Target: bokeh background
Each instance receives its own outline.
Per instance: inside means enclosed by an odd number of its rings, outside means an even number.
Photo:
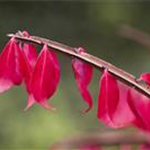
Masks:
[[[108,61],[121,68],[138,77],[141,72],[150,71],[150,50],[131,40],[121,37],[118,33],[118,29],[123,25],[129,25],[150,34],[150,2],[120,1],[89,1],[41,1],[23,2],[7,1],[0,2],[0,49],[2,50],[9,39],[6,34],[15,32],[19,30],[25,30],[29,31],[31,35],[35,35],[49,38],[68,45],[77,47],[82,46],[86,48],[89,53]],[[96,115],[97,113],[97,101],[99,86],[99,81],[101,73],[95,70],[92,82],[90,86],[90,90],[92,94],[94,102],[94,107],[92,111],[86,114],[82,112],[87,106],[86,105],[78,92],[71,66],[70,59],[66,55],[58,54],[61,67],[61,79],[58,90],[53,97],[49,101],[53,106],[57,108],[57,112],[54,112],[44,109],[38,105],[34,105],[31,109],[26,112],[23,111],[26,106],[27,100],[27,94],[24,87],[16,87],[0,95],[0,149],[47,149],[52,144],[57,141],[65,138],[71,135],[76,135],[79,133],[93,132],[97,130],[101,131],[108,130],[102,123],[98,122]]]

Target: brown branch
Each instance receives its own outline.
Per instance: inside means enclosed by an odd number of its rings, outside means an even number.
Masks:
[[[101,59],[91,55],[87,53],[84,53],[80,54],[76,53],[75,48],[70,47],[57,42],[55,42],[51,40],[35,36],[26,37],[21,34],[21,32],[19,32],[15,34],[11,34],[7,35],[10,37],[14,36],[17,39],[22,41],[35,43],[41,45],[43,45],[45,42],[50,48],[54,48],[53,49],[63,53],[80,59],[89,63],[95,67],[101,70],[104,70],[104,68],[107,68],[109,72],[113,74],[115,77],[131,87],[133,87],[141,93],[145,95],[150,98],[150,90],[148,89],[143,85],[137,82],[135,77],[132,75],[126,72],[111,64]]]
[[[119,35],[123,36],[124,37],[128,38],[137,42],[149,49],[150,49],[150,35],[146,33],[144,33],[144,32],[134,28],[127,25],[124,25],[120,27],[119,30]]]
[[[54,149],[68,149],[81,148],[85,148],[85,146],[109,146],[118,145],[122,145],[145,144],[150,144],[150,135],[142,132],[130,133],[126,134],[126,133],[119,132],[115,132],[103,133],[97,132],[99,133],[90,133],[82,135],[74,136],[66,138],[66,137],[62,140],[53,144],[50,148],[51,150]]]

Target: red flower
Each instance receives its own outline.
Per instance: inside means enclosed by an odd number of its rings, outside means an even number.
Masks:
[[[23,77],[26,87],[26,88],[29,94],[31,92],[30,88],[31,90],[31,88],[30,84],[34,68],[34,67],[29,61],[29,59],[27,55],[26,55],[24,50],[22,49],[23,50],[19,51],[20,55],[19,59],[21,67],[21,70]]]
[[[36,49],[32,44],[28,43],[23,43],[23,50],[25,55],[27,59],[27,60],[33,69],[34,65],[35,66],[37,59],[38,55],[36,51]],[[22,34],[27,37],[30,37],[29,33],[27,31],[23,31]]]
[[[9,89],[14,85],[20,85],[22,82],[22,75],[20,65],[19,59],[20,55],[19,54],[20,48],[16,41],[14,37],[12,37],[3,50],[0,56],[0,93],[5,91]]]
[[[134,120],[134,116],[128,105],[127,100],[127,92],[129,87],[119,81],[108,72],[106,68],[101,78],[100,89],[100,91],[98,99],[98,119],[100,119],[106,124],[111,127],[116,128],[122,127],[132,124],[130,123]]]
[[[130,91],[129,89],[128,96],[128,101],[129,105],[133,112],[136,118],[135,119],[133,123],[134,123],[134,125],[141,129],[148,131],[150,131],[150,116],[149,118],[150,110],[150,99],[134,90],[135,89],[131,89]]]
[[[113,116],[113,121],[116,128],[123,127],[131,125],[133,121],[135,118],[134,114],[133,113],[128,104],[128,90],[130,90],[130,87],[127,85],[119,81],[117,81],[119,89],[119,99],[117,107],[115,112]]]
[[[141,73],[139,80],[138,78],[139,81],[142,80],[146,82],[146,85],[147,83],[150,87],[150,73],[143,73],[142,75]]]
[[[106,70],[108,69],[105,69],[103,74],[101,78],[100,87],[99,95],[98,100],[98,119],[102,119],[105,123],[110,124],[112,123],[113,117],[114,114],[117,107],[117,106],[119,99],[119,89],[116,79]]]
[[[38,58],[33,72],[32,77],[30,84],[29,96],[27,108],[31,107],[36,101],[38,103],[45,108],[53,108],[47,102],[48,99],[53,95],[57,88],[60,76],[60,69],[58,61],[56,56],[51,49],[49,50],[46,44],[44,46],[40,53]]]
[[[88,86],[92,78],[93,71],[93,67],[87,63],[84,62],[78,59],[74,58],[72,60],[72,65],[74,73],[78,88],[82,96],[85,101],[89,106],[85,111],[86,112],[87,112],[91,109],[93,105],[92,98],[88,90]],[[84,51],[84,49],[82,48],[78,48],[76,52],[80,54],[82,54]]]

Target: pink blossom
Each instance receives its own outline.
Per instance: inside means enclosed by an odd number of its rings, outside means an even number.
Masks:
[[[119,89],[116,79],[106,70],[108,69],[105,69],[103,74],[101,78],[100,85],[100,89],[98,99],[98,119],[102,119],[106,124],[113,124],[112,119],[113,121],[113,114],[114,114],[118,104],[119,98]]]
[[[45,108],[53,108],[47,102],[48,99],[53,95],[57,88],[59,82],[60,74],[60,69],[58,61],[56,56],[52,50],[50,49],[48,49],[47,45],[44,45],[44,46],[40,53],[35,66],[32,77],[30,85],[30,91],[29,95],[27,108],[31,107],[36,101],[38,103]]]
[[[36,50],[35,46],[29,43],[23,43],[23,50],[28,62],[29,62],[33,69],[33,67],[34,67],[37,60],[38,55]],[[22,34],[27,37],[30,37],[29,33],[27,31],[23,31]]]
[[[93,67],[91,65],[76,58],[73,58],[72,61],[72,66],[74,73],[78,88],[83,98],[88,105],[89,107],[84,111],[87,112],[91,109],[93,105],[92,98],[89,92],[88,87],[92,78],[93,71]],[[85,50],[82,48],[78,48],[76,52],[80,54],[82,54]]]
[[[145,73],[141,74],[139,79],[137,80],[141,80],[145,81],[150,87],[150,73]]]
[[[141,129],[148,131],[150,131],[150,116],[149,118],[150,110],[150,99],[134,90],[135,89],[131,89],[130,91],[129,89],[128,96],[128,102],[131,109],[135,116],[136,117],[134,121],[134,125]]]
[[[22,75],[20,65],[19,59],[20,55],[19,54],[20,48],[16,41],[14,37],[12,37],[3,50],[0,56],[0,93],[1,93],[9,89],[14,85],[20,85],[22,82]]]
[[[99,95],[98,100],[98,115],[97,113],[98,119],[99,119],[103,121],[104,123],[110,127],[114,128],[118,128],[126,126],[131,124],[131,123],[135,118],[133,113],[128,105],[127,100],[128,96],[127,98],[128,91],[127,93],[129,87],[119,81],[105,69],[101,78]]]

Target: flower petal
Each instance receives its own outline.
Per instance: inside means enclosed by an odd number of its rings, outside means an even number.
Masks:
[[[150,110],[150,99],[134,90],[135,89],[131,89],[128,93],[128,101],[129,105],[133,112],[135,116],[136,117],[134,121],[134,125],[144,130],[149,131],[150,131],[150,116],[149,118]]]
[[[131,88],[114,78],[109,72],[105,69],[103,74],[101,78],[100,89],[100,91],[98,101],[98,118],[100,119],[106,124],[110,127],[115,128],[119,128],[130,125],[135,118],[135,117],[130,108],[128,105],[127,99],[128,97],[128,90]]]
[[[92,98],[88,90],[88,86],[92,78],[93,71],[93,67],[87,63],[75,58],[73,58],[72,61],[72,66],[74,73],[78,88],[82,96],[85,101],[89,106],[85,111],[86,112],[87,112],[91,109],[93,105]],[[76,51],[81,54],[81,53],[85,51],[81,48],[80,48]]]
[[[113,121],[113,116],[117,107],[117,105],[119,101],[119,88],[117,82],[117,80],[106,70],[108,69],[105,69],[103,74],[101,78],[100,87],[99,95],[98,100],[98,119],[102,119],[107,125],[114,126],[113,122],[112,119]]]
[[[19,51],[19,56],[20,54],[19,60],[20,58],[19,62],[20,60],[21,70],[22,74],[25,82],[26,88],[29,94],[30,94],[30,90],[31,92],[30,88],[31,88],[30,84],[32,76],[33,71],[34,69],[29,62],[24,52],[24,50],[20,50],[22,51]]]
[[[130,88],[130,87],[123,83],[119,81],[117,81],[119,89],[119,101],[115,112],[113,116],[113,121],[117,129],[118,128],[119,128],[131,125],[133,121],[135,118],[134,114],[133,113],[128,104],[128,100],[127,102],[128,96],[128,91]]]
[[[18,45],[13,36],[10,40],[5,47],[2,52],[0,56],[0,92],[3,92],[9,89],[14,85],[20,85],[22,82],[22,77],[20,65],[19,58],[20,57],[18,51],[20,51],[19,45]]]
[[[31,83],[31,93],[32,93],[35,100],[37,102],[42,106],[45,108],[50,108],[53,106],[48,105],[46,102],[48,99],[49,98],[53,95],[57,88],[60,76],[60,68],[56,57],[52,50],[49,50],[47,46],[48,45],[44,45],[43,49],[42,49],[37,61],[35,68],[33,72]]]
[[[139,79],[137,80],[141,80],[145,81],[150,87],[150,73],[145,73],[141,74]]]
[[[28,97],[28,102],[26,108],[23,110],[26,111],[31,107],[32,107],[33,104],[36,103],[36,100],[35,100],[33,95],[31,94],[29,94]],[[47,109],[50,109],[54,111],[57,110],[51,106],[45,101],[44,101],[40,103],[40,105]]]
[[[37,60],[38,55],[36,49],[34,45],[30,43],[23,43],[23,47],[22,48],[27,59],[27,60],[34,69],[35,64]],[[23,31],[22,34],[26,37],[30,38],[30,36],[28,32],[27,31]]]
[[[36,104],[36,102],[32,94],[29,94],[28,97],[27,105],[25,109],[23,110],[25,111],[29,109],[35,102]]]

